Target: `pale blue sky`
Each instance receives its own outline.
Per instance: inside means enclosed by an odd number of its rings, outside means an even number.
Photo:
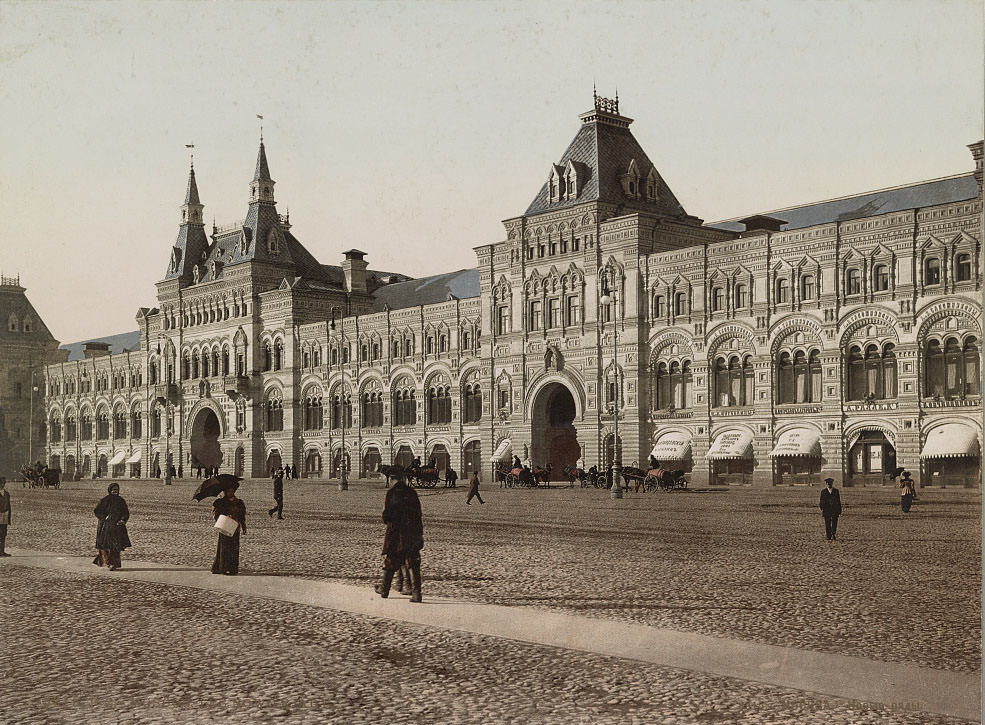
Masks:
[[[280,212],[289,206],[295,234],[323,263],[336,263],[351,246],[366,250],[371,266],[421,276],[475,265],[473,246],[502,239],[501,220],[522,213],[580,125],[576,115],[590,109],[593,78],[606,97],[618,86],[622,113],[636,119],[632,130],[688,212],[710,221],[967,171],[973,167],[966,145],[982,138],[983,97],[982,8],[977,1],[856,2],[470,3],[42,3],[5,0],[0,6],[0,127],[4,129],[0,183],[0,272],[18,274],[55,336],[65,342],[135,329],[136,308],[155,305],[154,284],[166,270],[187,178],[186,143],[196,143],[196,172],[207,219],[223,224],[244,218],[257,146],[257,113],[265,115],[265,139]]]

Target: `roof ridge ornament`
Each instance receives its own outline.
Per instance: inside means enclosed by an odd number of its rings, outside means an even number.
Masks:
[[[599,112],[609,113],[619,115],[619,107],[618,90],[616,90],[615,99],[610,99],[599,96],[593,84],[593,97],[595,110]]]

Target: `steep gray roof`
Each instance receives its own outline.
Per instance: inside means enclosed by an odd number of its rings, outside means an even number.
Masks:
[[[581,162],[587,169],[588,175],[577,198],[550,203],[546,180],[525,213],[530,214],[565,208],[589,201],[599,201],[625,205],[626,211],[643,210],[675,216],[686,215],[685,211],[627,126],[611,123],[605,113],[595,113],[592,120],[583,120],[583,124],[559,161],[558,166],[565,167],[569,161]],[[619,179],[620,175],[626,173],[634,158],[643,182],[653,168],[658,178],[657,200],[652,202],[627,198]],[[627,123],[631,120],[616,116]]]
[[[374,307],[375,311],[383,311],[386,305],[390,309],[401,309],[446,301],[451,295],[459,299],[471,298],[480,296],[479,274],[477,269],[466,269],[458,271],[386,285],[376,290],[373,294],[375,300]]]
[[[25,294],[25,289],[18,284],[4,283],[0,285],[0,345],[5,341],[19,342],[54,341],[53,336]],[[10,331],[7,326],[12,313],[17,321],[17,331]],[[23,332],[24,317],[31,318],[31,332]]]
[[[778,217],[788,222],[781,227],[784,231],[839,221],[846,221],[904,210],[973,199],[978,196],[978,187],[973,172],[894,188],[875,191],[807,205],[765,212],[766,216]],[[710,223],[705,226],[728,231],[744,231],[746,227],[737,220],[749,215],[733,219]]]
[[[69,350],[69,361],[84,359],[83,346],[88,342],[98,342],[109,343],[111,355],[129,351],[139,350],[140,344],[140,330],[76,342],[61,345],[59,349]]]

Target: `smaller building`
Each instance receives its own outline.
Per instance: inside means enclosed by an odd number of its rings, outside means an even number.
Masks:
[[[9,478],[19,475],[20,468],[28,463],[45,457],[44,448],[46,441],[44,386],[44,366],[64,359],[64,352],[58,350],[58,344],[27,297],[18,277],[1,276],[0,281],[0,390],[0,475]]]

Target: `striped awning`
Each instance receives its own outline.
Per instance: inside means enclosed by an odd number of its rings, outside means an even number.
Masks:
[[[943,425],[932,430],[928,435],[920,456],[922,458],[937,458],[979,456],[980,449],[977,431],[970,426],[957,423]]]
[[[793,428],[782,433],[770,454],[770,457],[794,457],[799,456],[817,458],[821,457],[820,434],[816,429],[802,428]]]
[[[752,445],[753,435],[750,431],[739,430],[741,431],[726,431],[717,436],[709,449],[706,457],[710,460],[743,459],[750,459],[753,455]]]
[[[691,450],[691,434],[688,432],[675,432],[667,432],[659,437],[650,453],[657,461],[669,461],[684,460],[689,457]]]
[[[496,462],[507,458],[512,450],[512,444],[510,439],[506,438],[501,441],[490,458],[490,461]]]
[[[117,465],[122,464],[124,460],[126,455],[125,451],[122,450],[115,453],[113,457],[108,461],[108,465]]]
[[[136,451],[125,461],[129,464],[139,463],[141,459],[141,451]]]

